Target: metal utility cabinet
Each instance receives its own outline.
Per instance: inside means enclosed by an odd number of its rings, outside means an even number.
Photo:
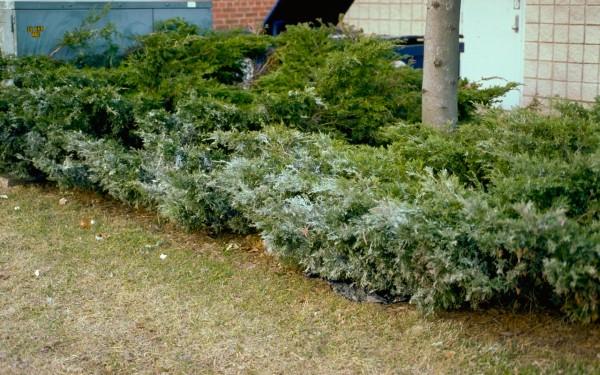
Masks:
[[[133,43],[132,37],[149,33],[153,31],[156,22],[172,18],[180,17],[191,23],[205,29],[212,28],[212,6],[210,1],[130,1],[0,1],[0,50],[2,54],[22,56],[48,54],[55,49],[65,32],[71,31],[82,25],[85,18],[93,12],[99,12],[109,3],[110,9],[107,15],[99,22],[98,26],[111,22],[116,28],[122,37],[118,40],[119,45],[124,48]]]

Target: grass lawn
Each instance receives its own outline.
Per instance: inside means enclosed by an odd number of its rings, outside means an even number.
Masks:
[[[232,236],[215,238],[200,234],[187,234],[160,221],[153,214],[132,210],[92,194],[62,192],[50,187],[17,187],[0,191],[0,215],[0,374],[114,373],[338,374],[521,373],[600,373],[600,326],[571,325],[548,313],[515,314],[496,310],[445,314],[432,318],[423,318],[408,303],[389,306],[353,303],[333,293],[325,282],[307,278],[280,265],[260,250],[259,240]],[[88,228],[91,219],[96,223]]]

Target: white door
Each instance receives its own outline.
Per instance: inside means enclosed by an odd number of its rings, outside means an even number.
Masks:
[[[461,76],[473,81],[483,81],[485,86],[503,84],[507,82],[523,83],[524,47],[524,13],[525,0],[462,0],[461,11],[461,32],[464,36],[465,50],[461,58]],[[506,95],[501,104],[505,109],[520,105],[521,99],[521,90],[514,90]]]
[[[16,52],[16,34],[14,28],[14,18],[15,14],[14,7],[14,1],[0,1],[0,53],[3,55],[14,55]]]

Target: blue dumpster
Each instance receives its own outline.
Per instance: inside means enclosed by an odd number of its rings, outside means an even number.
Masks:
[[[386,39],[391,41],[395,44],[394,51],[401,56],[402,61],[416,69],[422,69],[424,61],[424,36],[408,35],[407,36],[395,37],[383,37]],[[459,47],[460,53],[463,53],[465,47],[463,42],[460,42]]]

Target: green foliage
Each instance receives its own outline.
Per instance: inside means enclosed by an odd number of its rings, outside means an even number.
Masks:
[[[0,59],[3,79],[12,80],[0,92],[0,171],[21,175],[41,175],[63,186],[96,189],[131,205],[148,207],[191,230],[259,232],[272,252],[313,274],[333,280],[347,281],[371,291],[408,298],[425,312],[500,304],[520,307],[541,306],[561,307],[573,321],[599,320],[600,212],[600,103],[589,109],[570,103],[558,103],[554,115],[527,110],[475,112],[478,106],[489,106],[512,86],[484,89],[477,84],[462,82],[460,99],[463,122],[452,134],[419,126],[420,72],[407,68],[395,69],[389,43],[351,32],[337,37],[330,28],[293,27],[277,38],[239,33],[204,33],[178,19],[161,24],[155,33],[142,38],[120,66],[108,68],[83,67],[46,58]],[[271,50],[266,63],[258,61]]]
[[[470,82],[465,79],[461,79],[459,85],[458,99],[459,119],[463,121],[467,121],[473,119],[478,107],[489,107],[495,104],[498,104],[501,98],[510,91],[518,88],[519,84],[512,82],[510,82],[503,86],[482,87],[484,82]]]
[[[336,29],[329,27],[312,28],[307,23],[301,25],[288,27],[285,33],[280,34],[275,40],[276,47],[268,62],[269,74],[260,78],[258,84],[266,93],[273,92],[285,93],[290,90],[302,90],[308,87],[313,87],[318,80],[317,72],[326,67],[326,58],[332,52],[342,47],[343,41],[333,38]]]
[[[378,130],[397,121],[419,122],[421,117],[421,72],[408,67],[396,68],[393,63],[400,58],[395,54],[391,43],[380,39],[350,32],[336,36],[334,28],[322,27],[315,31],[307,25],[292,26],[277,39],[275,51],[269,60],[268,73],[258,80],[257,85],[265,96],[265,105],[274,119],[304,131],[323,132],[337,135],[356,143],[376,144]],[[461,80],[459,94],[459,112],[461,121],[471,120],[478,106],[488,107],[517,85],[512,83],[499,87],[482,88],[481,84]]]
[[[486,190],[481,184],[461,182],[458,175],[451,175],[443,168],[436,172],[431,168],[417,169],[414,157],[391,156],[388,149],[370,149],[371,158],[366,160],[360,147],[333,143],[327,138],[287,132],[280,128],[258,133],[219,135],[228,147],[243,150],[217,177],[215,183],[227,191],[235,207],[259,230],[272,251],[300,264],[309,272],[334,280],[349,280],[369,290],[403,296],[407,295],[425,311],[481,306],[493,303],[512,304],[517,306],[560,305],[574,320],[593,321],[598,319],[598,266],[600,259],[597,237],[597,179],[580,178],[578,172],[563,176],[562,185],[571,186],[582,183],[587,187],[577,190],[552,190],[552,195],[539,199],[521,193],[530,184],[524,182],[540,164],[535,159],[528,162],[530,170],[518,170],[520,160],[497,160],[502,168],[509,166],[510,175],[498,176],[490,168]],[[451,149],[464,135],[429,132],[429,138],[435,138]],[[423,155],[419,162],[424,165],[441,162],[433,155]],[[490,131],[487,138],[478,138],[479,145],[495,144],[494,132]],[[582,198],[581,190],[588,192],[586,202],[570,202],[569,195]],[[593,164],[598,159],[596,154],[578,156]],[[391,148],[399,151],[405,143],[394,143]],[[514,191],[506,192],[501,184],[513,187]],[[460,169],[469,175],[470,166],[466,165]],[[539,116],[555,122],[559,118]],[[455,158],[450,164],[457,165],[460,158]],[[454,147],[454,154],[465,147]],[[586,210],[586,216],[576,211]]]
[[[85,136],[81,133],[71,133],[68,141],[69,149],[85,169],[90,183],[111,196],[127,204],[138,206],[152,206],[153,202],[144,188],[144,184],[149,183],[151,176],[142,167],[142,159],[139,153],[128,150],[112,139],[94,139],[93,137]]]
[[[107,16],[110,11],[110,4],[108,4],[100,10],[93,10],[85,17],[80,26],[73,30],[66,32],[56,48],[50,53],[50,57],[60,54],[72,60],[75,65],[80,66],[113,66],[118,62],[119,48],[116,39],[121,37],[114,24],[109,22],[103,25],[103,19]]]
[[[162,110],[149,112],[145,117],[139,119],[141,129],[140,133],[144,146],[139,152],[142,159],[141,167],[149,178],[144,184],[144,189],[150,198],[157,206],[162,215],[192,230],[207,228],[215,232],[230,230],[243,233],[248,231],[249,226],[232,207],[228,196],[212,184],[213,175],[223,164],[227,157],[225,150],[211,147],[210,132],[221,124],[228,129],[231,123],[223,122],[223,117],[207,119],[203,109],[199,111],[179,116],[170,114]],[[216,121],[210,124],[207,120]],[[193,117],[199,113],[200,117]],[[179,113],[184,112],[181,108]]]
[[[8,75],[7,69],[9,65],[9,57],[4,56],[1,52],[0,54],[0,79],[4,79],[9,76]]]
[[[124,63],[127,71],[127,83],[138,88],[140,94],[148,95],[159,100],[159,107],[172,108],[178,99],[185,96],[192,89],[200,89],[218,83],[231,85],[242,82],[244,58],[256,58],[265,54],[270,43],[266,36],[258,36],[236,32],[229,32],[225,34],[209,32],[199,36],[196,29],[188,26],[180,21],[168,21],[160,26],[159,31],[139,38],[139,44],[126,59]]]
[[[319,81],[317,89],[327,106],[327,111],[323,115],[323,122],[339,131],[348,139],[356,143],[369,143],[377,129],[398,119],[404,119],[412,122],[420,120],[414,110],[419,110],[421,75],[411,68],[395,68],[391,63],[395,57],[391,52],[391,47],[375,39],[365,39],[350,44],[346,49],[332,54],[328,62],[328,68]]]
[[[322,28],[313,33],[306,24],[290,28],[279,40],[280,45],[271,59],[271,71],[259,80],[258,85],[266,94],[265,104],[275,120],[282,121],[303,131],[324,132],[338,135],[355,143],[372,143],[375,130],[399,119],[417,121],[420,117],[420,73],[410,68],[395,68],[393,63],[398,57],[394,54],[392,45],[382,40],[357,34],[346,34],[335,37],[333,28]]]
[[[108,138],[130,146],[136,145],[138,141],[133,132],[135,128],[132,103],[120,93],[120,89],[112,85],[102,72],[80,70],[42,58],[28,58],[16,65],[12,76],[15,85],[7,87],[0,92],[0,137],[2,141],[0,145],[0,170],[9,171],[17,176],[36,175],[42,171],[50,176],[65,172],[53,162],[63,159],[71,153],[67,148],[66,132],[79,131],[97,138]],[[68,186],[77,185],[82,181],[77,171],[78,177],[73,177],[75,182]],[[27,64],[31,66],[30,70],[25,69]]]

